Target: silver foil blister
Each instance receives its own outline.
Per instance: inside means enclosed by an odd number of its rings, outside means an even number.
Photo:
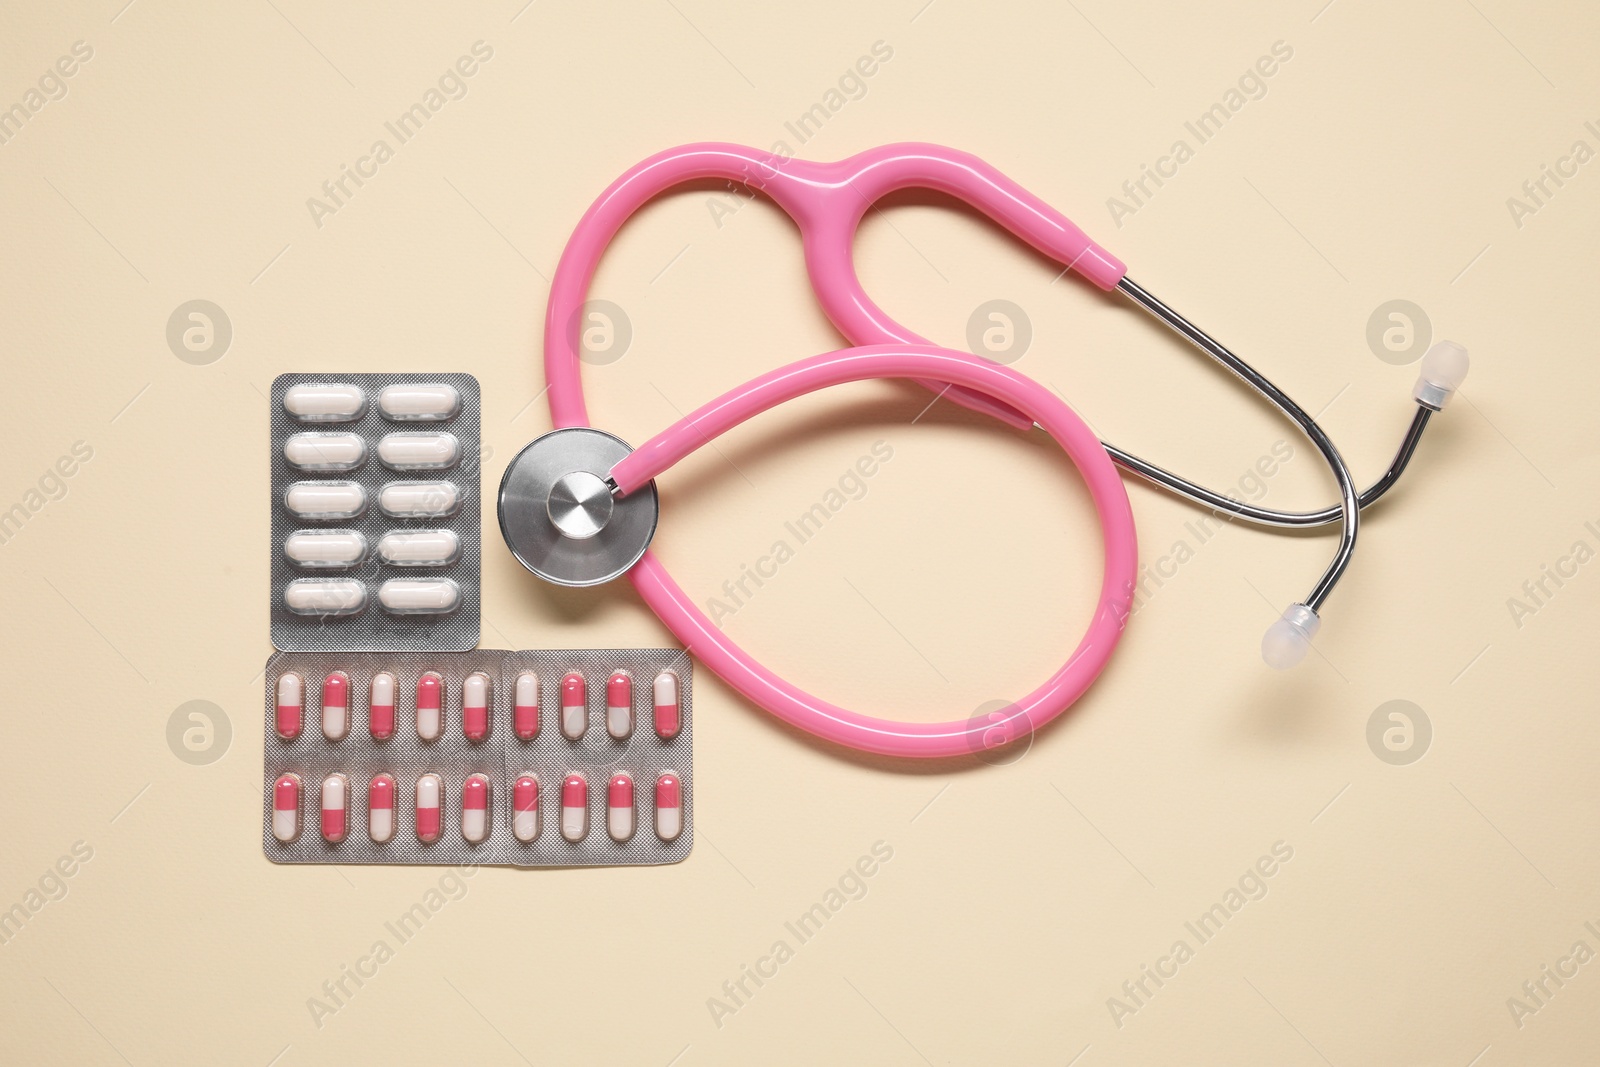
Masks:
[[[557,650],[438,652],[277,652],[268,660],[264,675],[263,851],[271,861],[282,863],[493,865],[539,867],[673,864],[686,858],[693,846],[693,675],[690,657],[681,649]],[[341,843],[327,843],[320,830],[320,790],[324,777],[343,772],[351,781],[347,834]],[[440,776],[444,785],[441,837],[425,845],[414,832],[416,779],[429,772]],[[474,772],[490,780],[489,833],[481,843],[469,843],[461,832],[461,788]],[[387,843],[374,843],[368,833],[368,784],[379,773],[392,774],[396,783],[395,833]],[[540,835],[531,843],[520,842],[512,833],[512,785],[520,775],[531,772],[539,779]],[[431,669],[443,678],[443,729],[437,740],[422,741],[416,731],[415,695],[418,678]],[[286,771],[301,777],[300,836],[285,844],[273,835],[274,783]],[[607,783],[620,770],[634,779],[634,835],[627,842],[615,842],[607,832]],[[323,735],[321,699],[324,678],[336,670],[349,675],[349,728],[342,740],[330,741]],[[469,741],[462,730],[462,685],[477,670],[491,678],[488,734],[482,741]],[[619,668],[631,672],[634,727],[627,739],[615,739],[606,731],[606,681]],[[588,780],[588,834],[572,843],[560,834],[561,785],[575,771]],[[372,676],[384,670],[396,678],[395,733],[386,740],[374,740],[369,729],[368,701]],[[539,733],[524,742],[513,731],[513,694],[518,674],[533,669],[540,679]],[[582,673],[587,683],[587,727],[581,739],[569,741],[560,728],[561,681],[571,671]],[[655,831],[655,781],[668,771],[680,778],[682,831],[673,841],[662,841]],[[670,741],[658,737],[653,725],[652,683],[663,669],[677,675],[680,730]],[[275,729],[278,678],[292,670],[304,681],[300,736],[286,742]]]
[[[478,381],[470,374],[453,372],[433,374],[346,373],[334,374],[288,373],[275,378],[270,393],[271,576],[270,597],[271,642],[286,651],[335,650],[388,651],[423,649],[462,651],[476,647],[480,636],[481,487],[481,401]],[[440,419],[390,418],[379,410],[378,398],[384,387],[429,383],[452,386],[460,398],[457,410]],[[379,447],[386,436],[425,433],[450,433],[458,443],[456,460],[448,466],[395,470],[380,460]],[[360,487],[366,502],[361,514],[348,518],[301,518],[289,510],[284,496],[296,482],[320,486],[348,482]],[[359,387],[365,399],[356,417],[299,419],[285,408],[285,396],[291,388],[337,383]],[[285,455],[286,444],[297,434],[353,434],[366,445],[357,465],[307,469],[294,466]],[[459,493],[450,513],[433,517],[390,516],[378,504],[385,487],[400,483],[449,483]],[[437,613],[388,611],[379,601],[385,582],[441,579],[454,583],[460,594],[455,609]],[[401,565],[382,561],[377,550],[385,534],[436,530],[454,538],[459,549],[448,562]],[[310,566],[291,559],[285,549],[291,535],[318,536],[329,530],[359,535],[365,542],[364,558],[350,565]],[[289,609],[286,591],[297,581],[318,585],[351,582],[365,591],[365,604],[359,611],[304,614]]]

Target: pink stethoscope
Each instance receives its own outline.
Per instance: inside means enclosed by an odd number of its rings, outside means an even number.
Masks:
[[[1300,528],[1340,522],[1341,537],[1334,558],[1310,594],[1286,610],[1263,637],[1262,653],[1272,667],[1289,667],[1303,658],[1320,623],[1318,610],[1350,563],[1361,509],[1382,496],[1405,470],[1431,414],[1442,409],[1467,372],[1467,351],[1447,340],[1430,348],[1412,395],[1418,408],[1388,471],[1367,490],[1359,492],[1339,452],[1311,416],[1243,361],[1126,277],[1126,267],[1055,210],[974,156],[925,143],[884,146],[838,162],[804,162],[737,145],[706,143],[675,148],[651,157],[618,178],[584,214],[564,251],[553,279],[545,324],[545,366],[554,430],[532,442],[509,463],[499,491],[499,520],[508,548],[525,567],[556,584],[588,587],[626,573],[646,603],[689,651],[743,696],[799,729],[855,749],[901,757],[958,757],[1010,743],[1059,716],[1089,687],[1107,663],[1126,623],[1135,588],[1137,548],[1131,507],[1117,465],[1205,507],[1261,525]],[[1062,447],[1085,479],[1103,534],[1103,578],[1094,617],[1072,655],[1042,685],[997,713],[938,723],[913,723],[871,717],[824,701],[779,678],[736,645],[692,601],[649,548],[660,508],[653,480],[682,458],[740,423],[781,403],[828,386],[875,378],[912,378],[947,398],[1020,429],[1041,428]],[[1232,372],[1298,425],[1325,459],[1339,485],[1340,504],[1313,512],[1275,511],[1236,501],[1102,442],[1054,393],[1006,366],[930,343],[889,318],[860,288],[851,250],[860,219],[884,195],[906,188],[934,190],[963,200],[1039,251],[1105,289],[1123,293]],[[650,199],[683,182],[722,178],[766,195],[789,214],[800,230],[810,280],[830,321],[857,346],[818,355],[769,372],[715,399],[636,448],[589,426],[580,377],[579,330],[582,308],[602,253],[627,219]]]

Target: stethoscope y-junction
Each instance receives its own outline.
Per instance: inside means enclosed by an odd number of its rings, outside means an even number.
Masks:
[[[1008,741],[1057,717],[1088,687],[1107,662],[1127,619],[1135,581],[1136,549],[1132,511],[1116,465],[1207,508],[1267,527],[1341,526],[1335,555],[1305,599],[1289,606],[1263,637],[1262,656],[1275,668],[1301,661],[1320,624],[1320,611],[1352,559],[1361,511],[1389,490],[1405,469],[1433,413],[1442,409],[1467,373],[1467,351],[1448,341],[1430,348],[1413,391],[1417,409],[1387,472],[1365,491],[1359,491],[1343,458],[1316,420],[1255,369],[1126,276],[1126,267],[1057,211],[973,156],[925,143],[886,146],[834,163],[803,162],[736,145],[698,144],[668,150],[635,166],[610,186],[581,218],[553,277],[545,325],[545,366],[554,430],[531,443],[508,465],[499,493],[500,527],[514,556],[537,575],[559,584],[587,587],[627,574],[638,592],[685,647],[742,695],[793,725],[847,746],[883,754],[923,757],[961,755]],[[1067,663],[998,718],[911,724],[863,715],[810,696],[767,670],[725,636],[676,583],[649,548],[660,508],[653,480],[681,458],[747,419],[806,392],[869,378],[913,378],[946,398],[1020,429],[1041,428],[1060,444],[1086,480],[1104,537],[1103,577],[1096,612]],[[1098,439],[1054,393],[1006,366],[932,344],[889,318],[862,290],[851,248],[862,217],[883,196],[910,187],[937,191],[963,200],[1039,251],[1105,290],[1123,294],[1242,380],[1297,425],[1324,458],[1339,488],[1339,504],[1310,512],[1280,511],[1240,502]],[[702,179],[732,180],[766,195],[789,214],[800,230],[809,276],[826,315],[856,347],[818,355],[770,372],[712,401],[635,449],[589,425],[579,372],[579,315],[603,251],[627,219],[650,199],[679,184]]]

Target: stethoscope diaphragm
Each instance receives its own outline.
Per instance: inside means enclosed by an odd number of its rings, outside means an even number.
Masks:
[[[499,523],[507,545],[517,560],[539,577],[562,586],[584,587],[603,584],[625,573],[644,555],[654,535],[659,515],[659,498],[653,483],[624,497],[616,496],[608,472],[633,450],[616,436],[592,428],[576,427],[555,430],[532,441],[509,463],[501,482],[498,501]]]

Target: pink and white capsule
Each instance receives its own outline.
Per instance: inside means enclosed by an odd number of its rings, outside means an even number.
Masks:
[[[324,840],[335,844],[344,841],[348,831],[349,799],[350,794],[348,777],[341,773],[333,773],[324,778],[321,788],[321,830]]]
[[[385,740],[393,735],[395,728],[395,709],[396,681],[393,673],[382,671],[373,675],[370,686],[369,703],[369,730],[374,740]]]
[[[426,845],[439,840],[442,825],[441,810],[443,790],[442,779],[436,774],[429,773],[419,777],[415,791],[415,826],[417,839]]]
[[[369,835],[372,841],[382,844],[392,839],[395,829],[396,785],[394,778],[385,772],[372,777],[368,790],[369,810]]]
[[[490,681],[488,675],[482,672],[474,672],[465,679],[462,688],[463,732],[467,739],[474,742],[482,741],[489,734],[489,709]]]
[[[462,833],[465,840],[474,844],[482,842],[488,835],[488,816],[490,785],[488,777],[480,772],[467,777],[463,785],[462,804]]]
[[[634,727],[634,719],[632,701],[632,676],[627,670],[617,670],[609,678],[607,684],[607,731],[613,738],[621,740],[630,736]]]
[[[681,783],[675,774],[668,772],[660,775],[655,783],[655,822],[657,837],[667,842],[675,841],[683,829],[683,817]]]
[[[348,734],[350,720],[349,677],[344,671],[333,671],[326,676],[322,688],[322,728],[325,738],[330,741],[339,741]]]
[[[537,839],[540,830],[538,804],[539,783],[536,775],[530,773],[519,777],[513,785],[513,806],[512,827],[513,833],[517,840],[524,843],[530,843]]]
[[[301,827],[301,781],[297,774],[285,773],[275,781],[273,793],[273,814],[272,825],[274,837],[283,844],[293,842],[299,835]]]
[[[678,675],[672,670],[662,670],[655,678],[653,684],[654,727],[657,734],[664,740],[671,740],[681,731],[681,710]]]
[[[608,787],[608,805],[607,828],[611,838],[620,843],[628,841],[633,836],[635,828],[635,818],[634,803],[635,795],[633,779],[627,773],[619,772],[611,777]]]
[[[441,735],[443,727],[443,679],[436,671],[427,671],[419,677],[416,689],[416,728],[418,736],[425,741],[435,740]]]
[[[303,682],[299,673],[287,672],[278,679],[276,690],[275,730],[283,740],[293,740],[299,736],[302,730],[303,708]]]
[[[562,783],[560,827],[562,836],[570,842],[580,841],[586,836],[588,829],[588,793],[586,781],[582,775],[574,773],[567,776]]]
[[[530,740],[538,734],[540,714],[539,699],[540,686],[537,673],[530,671],[523,671],[516,679],[514,693],[514,717],[513,726],[516,737],[522,740]]]
[[[578,740],[583,736],[587,725],[587,687],[585,677],[579,672],[570,672],[563,678],[561,690],[561,725],[564,735],[571,740]]]

